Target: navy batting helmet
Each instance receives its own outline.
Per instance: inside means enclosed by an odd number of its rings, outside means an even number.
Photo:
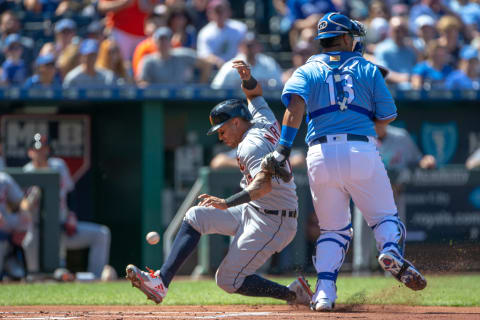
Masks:
[[[356,21],[352,20],[346,16],[338,12],[331,12],[324,15],[319,21],[317,27],[317,35],[316,40],[339,36],[343,34],[351,34],[352,36],[356,36],[365,35],[363,25]]]
[[[212,126],[206,135],[210,135],[214,133],[229,120],[233,118],[238,117],[242,118],[247,121],[251,121],[252,117],[247,107],[244,102],[238,99],[230,99],[222,102],[218,104],[211,110],[209,118]]]

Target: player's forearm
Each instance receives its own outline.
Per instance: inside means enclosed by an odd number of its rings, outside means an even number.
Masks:
[[[267,173],[262,171],[256,175],[254,179],[245,189],[249,194],[251,200],[256,200],[263,197],[264,196],[270,192],[271,192],[272,188],[271,181],[271,175]]]
[[[290,102],[286,111],[283,118],[281,135],[280,140],[275,151],[274,151],[273,155],[276,161],[281,162],[288,158],[290,154],[290,151],[299,128],[302,121],[305,110],[305,104],[304,99],[297,95],[292,95]]]
[[[256,81],[252,76],[251,79],[253,79],[255,83],[255,85],[251,87],[247,86],[250,84],[251,86],[252,82],[251,80],[246,81],[242,81],[242,83],[241,87],[247,99],[248,103],[251,103],[252,100],[257,97],[263,95],[263,92],[261,84]]]

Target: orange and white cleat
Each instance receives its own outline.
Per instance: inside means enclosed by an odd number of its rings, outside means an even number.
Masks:
[[[142,271],[137,267],[131,264],[126,267],[126,279],[130,280],[133,286],[139,289],[151,300],[158,304],[162,302],[167,293],[168,289],[164,284],[159,274],[160,272],[159,270],[155,272],[147,267],[148,272]]]
[[[294,281],[289,285],[287,286],[290,290],[295,292],[296,294],[296,299],[290,302],[291,301],[287,302],[290,304],[303,305],[309,306],[313,295],[313,293],[306,279],[302,276],[300,276]]]

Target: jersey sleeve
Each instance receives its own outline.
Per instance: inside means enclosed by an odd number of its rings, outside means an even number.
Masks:
[[[306,74],[302,67],[300,67],[294,72],[290,78],[286,83],[283,90],[281,98],[282,103],[288,108],[291,98],[292,94],[300,95],[306,103],[308,101],[309,95],[310,90],[309,89],[310,84]]]
[[[249,176],[254,179],[257,174],[262,171],[261,167],[261,163],[262,159],[268,152],[263,152],[259,145],[262,143],[259,141],[254,141],[254,139],[249,139],[242,142],[242,144],[237,150],[237,155],[238,159],[242,172],[247,171]]]
[[[376,119],[383,120],[389,119],[397,116],[397,109],[393,98],[390,93],[383,77],[378,67],[375,66],[373,74],[374,84],[374,90],[373,94],[374,102],[374,115]]]
[[[265,100],[262,96],[258,96],[251,100],[249,104],[248,105],[249,112],[250,112],[254,120],[260,119],[264,119],[270,123],[276,123],[277,119]]]
[[[55,166],[58,170],[60,174],[61,178],[61,181],[63,185],[62,187],[67,192],[65,193],[71,192],[74,188],[74,183],[67,165],[66,164],[64,160],[59,158],[55,158]]]

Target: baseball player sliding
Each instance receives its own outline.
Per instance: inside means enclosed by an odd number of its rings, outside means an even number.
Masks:
[[[200,204],[189,209],[174,241],[172,250],[160,270],[145,272],[133,265],[126,266],[126,277],[150,299],[158,304],[165,298],[170,282],[182,264],[196,247],[202,234],[220,234],[234,237],[227,254],[216,272],[216,284],[228,293],[236,293],[248,296],[269,297],[284,300],[292,304],[309,305],[312,293],[303,277],[299,277],[287,287],[261,277],[255,274],[256,270],[264,264],[273,253],[281,251],[292,241],[296,232],[298,207],[295,184],[288,170],[288,165],[273,167],[262,163],[262,158],[274,150],[280,137],[280,131],[275,117],[262,96],[262,88],[251,75],[249,68],[243,61],[235,61],[233,67],[236,68],[242,80],[242,88],[247,98],[248,107],[240,100],[233,99],[224,101],[215,106],[210,113],[211,128],[207,134],[218,133],[218,138],[231,148],[237,147],[237,158],[243,177],[241,183],[242,191],[225,199],[206,194],[199,195]],[[278,174],[280,179],[273,177]]]
[[[403,258],[406,229],[398,217],[388,176],[375,145],[375,124],[385,126],[397,117],[396,107],[378,67],[364,59],[361,53],[362,39],[365,35],[362,25],[339,13],[328,13],[318,22],[318,37],[324,53],[310,57],[306,64],[297,69],[284,87],[281,100],[288,107],[284,115],[280,141],[275,151],[265,158],[270,161],[274,160],[280,164],[288,158],[292,144],[305,113],[308,127],[306,142],[309,146],[307,162],[310,187],[321,232],[316,244],[316,258],[314,262],[318,277],[316,288],[311,305],[312,310],[318,311],[331,310],[337,297],[335,284],[339,270],[345,258],[352,236],[349,204],[351,197],[362,213],[367,223],[373,229],[379,252],[378,261],[382,268],[413,290],[420,290],[426,287],[426,280],[412,264]]]

